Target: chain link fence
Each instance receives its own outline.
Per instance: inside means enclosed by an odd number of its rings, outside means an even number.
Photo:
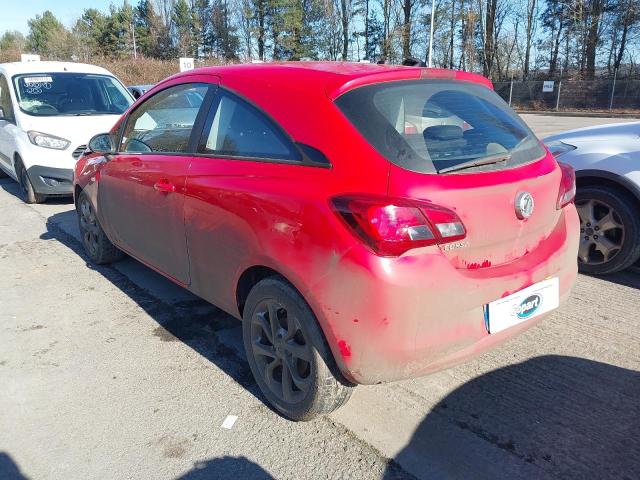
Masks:
[[[515,109],[522,110],[547,111],[610,111],[640,113],[640,79],[612,79],[587,81],[581,80],[529,81],[495,82],[494,87],[496,92]]]

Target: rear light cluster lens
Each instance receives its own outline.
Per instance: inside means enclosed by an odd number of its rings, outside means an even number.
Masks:
[[[426,246],[451,242],[465,238],[466,231],[462,222],[455,212],[436,205],[424,202],[413,202],[403,199],[391,199],[386,197],[362,196],[345,196],[334,198],[331,203],[334,209],[356,235],[380,256],[398,256],[411,249]]]
[[[560,209],[574,201],[576,192],[576,181],[574,168],[569,165],[558,161],[562,174],[557,203],[557,209]]]

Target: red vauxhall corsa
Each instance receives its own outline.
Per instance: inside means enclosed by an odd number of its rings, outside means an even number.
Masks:
[[[477,75],[444,70],[365,64],[296,62],[204,68],[180,74],[163,81],[132,106],[110,133],[94,137],[75,169],[75,199],[83,241],[89,259],[99,264],[116,261],[124,252],[243,321],[244,344],[252,372],[264,395],[283,416],[302,421],[334,410],[347,401],[355,384],[373,384],[423,375],[458,363],[523,331],[553,311],[567,297],[576,277],[579,222],[573,203],[575,184],[571,167],[560,165],[519,118],[494,92],[489,81]]]

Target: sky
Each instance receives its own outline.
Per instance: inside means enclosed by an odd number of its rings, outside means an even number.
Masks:
[[[93,7],[103,11],[107,11],[111,3],[120,4],[120,0],[6,0],[0,0],[0,34],[7,30],[17,30],[26,35],[28,32],[28,26],[27,21],[38,14],[42,14],[45,10],[50,10],[65,26],[70,27],[80,15],[85,8]]]

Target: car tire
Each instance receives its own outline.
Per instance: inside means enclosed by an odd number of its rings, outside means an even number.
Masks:
[[[30,179],[28,173],[21,160],[16,160],[16,172],[22,192],[22,197],[25,203],[30,204],[38,204],[46,201],[47,196],[36,192]]]
[[[614,273],[627,268],[634,264],[640,257],[640,216],[635,202],[629,195],[617,189],[606,186],[590,186],[578,189],[575,201],[576,207],[580,216],[580,230],[581,234],[578,261],[579,270],[583,273],[595,275],[604,275]]]
[[[243,310],[243,334],[244,346],[252,373],[262,392],[273,407],[284,416],[295,421],[307,421],[336,410],[347,402],[354,388],[340,373],[315,316],[301,295],[281,277],[269,277],[258,282],[250,291]]]
[[[95,214],[95,210],[87,194],[83,192],[79,195],[76,208],[77,212],[79,228],[83,245],[85,252],[92,262],[99,265],[112,263],[121,259],[126,255],[114,245],[110,241],[103,230]]]

